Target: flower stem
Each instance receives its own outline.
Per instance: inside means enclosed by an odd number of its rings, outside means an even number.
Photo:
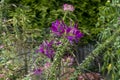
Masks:
[[[66,16],[68,12],[66,10],[63,17],[63,21],[65,21]]]

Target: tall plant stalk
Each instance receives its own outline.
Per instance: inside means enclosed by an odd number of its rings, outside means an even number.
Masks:
[[[66,42],[63,47],[63,45],[60,45],[57,50],[56,54],[54,58],[54,60],[51,67],[50,72],[49,79],[47,80],[62,80],[60,78],[61,68],[60,70],[61,64],[61,60],[63,56],[66,49],[67,49],[68,44],[68,40],[67,42],[65,41],[64,40],[64,38],[62,42]]]
[[[3,16],[1,15],[3,15],[3,11],[1,10],[3,10],[4,0],[1,0],[0,3],[0,29],[1,31],[2,24],[2,20]]]

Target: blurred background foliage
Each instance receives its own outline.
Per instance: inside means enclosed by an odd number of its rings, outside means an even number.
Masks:
[[[98,20],[97,27],[102,27],[104,30],[100,32],[98,36],[99,38],[99,42],[102,43],[106,41],[108,41],[108,39],[114,35],[116,37],[112,38],[112,42],[102,51],[105,53],[100,53],[103,55],[101,55],[102,57],[101,62],[102,60],[101,72],[105,75],[106,73],[107,77],[106,79],[117,80],[119,79],[120,73],[120,68],[119,70],[120,64],[119,65],[120,57],[120,1],[118,0],[110,0],[112,1],[108,1],[106,4],[106,6],[103,6],[99,8],[100,13],[99,11],[100,18],[99,16]]]
[[[90,70],[87,72],[93,71],[97,72],[99,71],[105,78],[105,80],[116,80],[120,79],[119,77],[120,75],[120,68],[119,70],[120,64],[119,65],[120,57],[120,0],[108,0],[105,5],[106,6],[103,6],[99,7],[99,14],[98,14],[99,16],[97,20],[96,27],[98,27],[102,29],[98,35],[97,39],[98,39],[97,45],[93,51],[92,52],[92,53],[87,56],[85,60],[83,60],[83,61],[78,68],[79,68],[79,70],[83,71],[84,68],[85,69]],[[78,73],[81,72],[77,70],[76,69],[76,73],[78,71]],[[81,69],[82,68],[83,66],[83,69]]]
[[[83,38],[86,38],[82,40],[82,43],[87,43],[93,41],[97,40],[96,39],[96,35],[103,29],[100,27],[95,27],[95,25],[97,21],[99,9],[99,7],[105,5],[105,3],[107,0],[76,0],[72,1],[74,0],[59,0],[61,1],[55,0],[50,0],[52,1],[46,0],[19,0],[21,1],[17,0],[6,0],[7,2],[11,7],[9,8],[10,13],[7,14],[16,13],[19,15],[21,13],[17,13],[16,10],[18,8],[19,8],[23,11],[24,11],[25,14],[30,20],[29,24],[32,24],[28,27],[32,29],[38,28],[36,29],[46,28],[50,27],[51,23],[52,22],[56,20],[57,19],[61,19],[63,17],[64,11],[62,10],[62,6],[65,2],[66,3],[74,5],[75,9],[75,10],[71,15],[71,19],[77,22],[78,22],[79,26],[79,29],[83,32],[85,33],[85,37]]]

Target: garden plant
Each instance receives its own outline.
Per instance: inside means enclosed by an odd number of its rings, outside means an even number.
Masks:
[[[119,80],[120,78],[120,0],[1,0],[0,3],[0,80]]]

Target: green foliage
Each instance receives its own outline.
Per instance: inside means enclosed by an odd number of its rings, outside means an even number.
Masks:
[[[75,75],[73,75],[77,77],[80,72],[81,74],[82,70],[90,69],[89,68],[91,63],[95,58],[99,56],[99,54],[104,54],[104,65],[101,66],[104,68],[108,67],[108,65],[106,65],[111,63],[109,62],[113,62],[112,66],[113,64],[115,67],[116,61],[114,64],[115,54],[111,53],[112,51],[113,50],[109,50],[110,49],[108,48],[107,48],[108,50],[106,50],[108,51],[106,52],[111,51],[108,53],[108,55],[105,53],[100,53],[105,50],[107,45],[107,47],[109,46],[110,46],[112,42],[117,41],[113,39],[117,38],[115,37],[119,37],[118,36],[120,32],[120,29],[117,30],[116,31],[111,37],[107,38],[108,39],[104,41],[106,42],[102,42],[104,43],[98,45],[92,52],[89,56],[87,56],[85,60],[78,66],[78,70],[76,70]],[[116,71],[114,71],[113,74],[116,74],[114,72]],[[118,51],[118,47],[117,50],[114,51]],[[112,69],[114,70],[114,68]],[[118,56],[118,53],[117,54]],[[110,68],[111,70],[111,67]]]
[[[82,1],[84,0],[60,0],[62,1],[54,0],[50,0],[52,1],[46,0],[38,0],[40,1],[34,0],[23,0],[19,1],[15,0],[13,1],[9,1],[10,5],[11,3],[16,5],[17,6],[23,6],[25,9],[24,5],[28,7],[29,7],[29,11],[28,11],[30,19],[32,26],[32,28],[48,28],[51,24],[51,22],[56,20],[57,19],[61,19],[64,13],[62,10],[62,7],[64,3],[68,3],[74,5],[75,7],[75,11],[70,15],[72,20],[73,20],[79,23],[79,28],[84,32],[86,37],[82,41],[82,42],[87,43],[90,41],[95,41],[96,35],[103,29],[101,28],[95,27],[95,25],[97,21],[99,9],[100,6],[104,5],[107,0],[91,0],[93,1],[86,0]],[[68,19],[70,19],[69,16]],[[65,21],[68,22],[68,21],[69,20]]]
[[[100,70],[102,74],[106,76],[106,80],[110,79],[113,80],[118,80],[120,75],[119,70],[120,72],[119,68],[120,64],[119,66],[120,52],[119,53],[120,49],[120,36],[118,35],[120,35],[119,14],[120,12],[119,7],[120,9],[119,4],[120,4],[119,1],[116,0],[116,1],[113,0],[112,3],[108,2],[107,1],[106,6],[103,6],[99,8],[99,15],[100,17],[98,19],[97,27],[102,27],[103,29],[99,35],[98,34],[99,39],[99,43],[98,45],[88,57],[86,57],[86,59],[79,65],[78,70],[77,69],[75,73],[74,72],[74,76],[76,76],[77,77],[79,73],[83,70],[89,69],[90,65],[91,67],[91,62],[100,55],[102,55],[102,61],[101,59],[102,65],[101,63]]]
[[[120,5],[119,0],[115,0],[117,1],[112,1],[112,3],[109,3],[109,1],[106,5],[108,6],[104,7],[106,6],[100,8],[101,12],[100,15],[100,19],[98,20],[102,22],[98,22],[101,23],[101,27],[105,28],[104,29],[104,31],[99,34],[100,41],[102,42],[109,38],[110,37],[119,29],[120,29],[119,24],[119,14],[120,12],[119,7],[120,9],[119,5],[119,3]],[[107,71],[107,75],[111,76],[111,78],[112,80],[116,80],[119,79],[120,74],[119,73],[120,69],[119,71],[119,56],[120,58],[119,51],[120,40],[119,36],[120,38],[119,33],[114,39],[114,41],[110,43],[112,44],[108,46],[107,46],[105,50],[103,55],[103,59],[102,72],[105,74]]]
[[[0,73],[5,75],[4,78],[5,79],[9,78],[7,79],[15,80],[19,78],[21,79],[22,78],[32,69],[31,64],[35,63],[32,61],[34,61],[33,57],[35,57],[35,49],[38,44],[42,40],[43,36],[41,35],[46,34],[41,32],[42,30],[41,28],[41,30],[34,28],[34,31],[31,26],[32,26],[30,19],[31,15],[29,13],[29,8],[25,6],[24,7],[20,7],[13,5],[7,3],[3,0],[0,5],[1,6],[0,9],[1,13],[0,11],[1,16],[0,17],[0,47],[1,45],[5,46],[1,49],[0,50],[0,61],[1,59],[0,66],[1,70]],[[36,42],[36,38],[40,39],[38,40],[40,41]],[[10,10],[13,9],[14,11],[14,12]],[[9,7],[11,8],[8,8]]]

